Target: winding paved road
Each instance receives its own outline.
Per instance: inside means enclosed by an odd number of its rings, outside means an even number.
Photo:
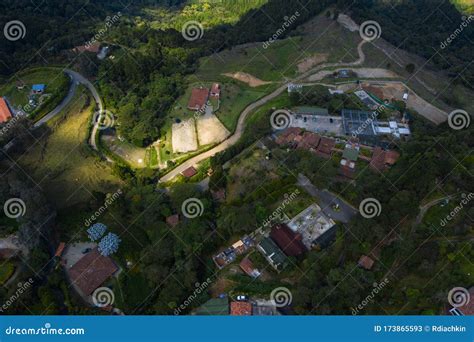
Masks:
[[[35,128],[40,126],[48,121],[61,112],[70,102],[74,96],[78,84],[83,84],[91,93],[98,107],[99,111],[103,111],[103,103],[97,90],[93,84],[86,78],[80,74],[72,70],[68,69],[64,69],[64,72],[70,77],[71,81],[71,85],[67,95],[59,105],[49,113],[42,118],[34,124]],[[95,140],[96,135],[98,130],[98,122],[95,120],[89,143],[95,150],[98,150]]]

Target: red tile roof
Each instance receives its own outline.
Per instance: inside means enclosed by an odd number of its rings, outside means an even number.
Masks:
[[[302,243],[300,235],[293,232],[287,225],[283,224],[279,224],[272,227],[270,234],[271,239],[275,242],[286,255],[291,256],[297,256],[303,254],[306,250],[306,246]]]
[[[397,161],[399,159],[400,155],[398,152],[391,150],[387,151],[386,150],[385,157],[385,163],[390,165],[394,165]]]
[[[81,53],[86,51],[89,52],[98,53],[100,49],[100,43],[97,42],[89,45],[76,46],[73,50],[75,52]]]
[[[316,149],[320,143],[321,137],[317,134],[309,132],[305,132],[302,137],[301,141],[298,144],[298,148],[309,149],[311,148]]]
[[[276,143],[280,145],[284,145],[292,143],[297,141],[297,137],[301,134],[302,130],[303,129],[295,127],[291,127],[289,128],[288,128],[283,132],[279,134],[276,140]]]
[[[61,242],[58,247],[55,254],[55,257],[61,257],[62,254],[66,245],[64,242]]]
[[[111,276],[118,270],[118,268],[110,257],[106,257],[100,254],[96,248],[88,253],[72,266],[69,270],[69,275],[71,282],[77,286],[85,295],[89,295],[100,286]]]
[[[205,105],[207,101],[209,94],[209,89],[205,88],[193,88],[192,91],[191,96],[188,103],[188,109],[194,110],[198,110],[202,109]]]
[[[12,114],[8,105],[6,101],[3,97],[0,97],[0,123],[3,123],[9,120],[12,116]]]
[[[188,178],[192,177],[197,174],[197,170],[194,167],[190,167],[188,168],[181,173],[184,177]]]
[[[252,315],[252,307],[251,303],[247,302],[230,302],[231,306],[230,311],[231,315]]]
[[[252,277],[254,277],[255,271],[254,265],[253,264],[249,258],[245,257],[240,263],[239,265],[242,270],[248,275]]]
[[[330,138],[325,137],[321,137],[320,142],[315,152],[318,156],[325,158],[330,158],[332,154],[332,150],[335,146],[335,140]]]
[[[389,165],[394,165],[400,156],[401,155],[397,152],[392,150],[386,151],[379,147],[376,147],[373,152],[372,158],[370,164],[371,168],[377,170],[381,172],[386,170],[387,169]]]
[[[368,270],[369,270],[373,267],[374,261],[373,259],[365,255],[362,255],[359,260],[358,263],[358,265]]]
[[[172,227],[175,227],[179,222],[179,214],[174,214],[176,215],[172,215],[166,218],[166,223]]]
[[[211,194],[214,200],[221,202],[222,202],[225,200],[226,196],[226,192],[224,188],[216,190],[211,190]]]

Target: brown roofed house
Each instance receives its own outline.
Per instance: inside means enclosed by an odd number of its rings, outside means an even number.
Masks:
[[[247,302],[235,302],[235,301],[230,303],[231,305],[230,310],[230,314],[236,316],[245,316],[252,315],[252,307],[251,303]]]
[[[66,244],[64,242],[60,242],[60,243],[55,253],[55,257],[61,257],[65,248]]]
[[[166,222],[169,226],[174,227],[179,224],[179,214],[175,214],[175,215],[168,216],[166,219]]]
[[[0,97],[0,123],[3,123],[7,121],[12,118],[12,114],[10,109],[6,101],[3,97]]]
[[[320,157],[327,158],[327,159],[331,158],[332,152],[332,150],[335,146],[335,140],[330,138],[325,137],[321,137],[320,142],[315,152],[316,155]]]
[[[373,267],[374,261],[373,259],[368,256],[364,255],[362,255],[359,260],[358,263],[359,266],[365,268],[363,269],[369,270]]]
[[[97,247],[84,256],[70,268],[68,273],[72,283],[85,295],[89,295],[100,286],[119,269],[118,268],[111,258],[104,256],[98,252]]]
[[[214,200],[220,202],[224,202],[226,198],[226,192],[224,188],[220,188],[222,189],[215,190],[211,190],[211,194]]]
[[[306,252],[306,248],[302,241],[301,236],[292,231],[287,225],[283,224],[278,224],[271,228],[270,237],[287,256],[298,256]]]
[[[73,51],[77,53],[87,52],[98,53],[100,49],[100,43],[96,42],[92,44],[81,45],[83,46],[77,46],[73,48]]]
[[[245,257],[240,263],[239,265],[242,270],[248,275],[251,277],[256,278],[259,276],[260,276],[260,272],[255,268],[251,260],[247,257]]]
[[[317,134],[310,132],[305,132],[302,137],[301,141],[299,142],[297,147],[299,148],[306,149],[316,149],[320,143],[321,137]]]
[[[209,89],[205,88],[193,88],[192,91],[191,96],[188,103],[188,109],[196,111],[202,110],[205,106],[207,102],[209,94]]]
[[[303,129],[295,127],[291,127],[289,128],[288,128],[283,132],[279,134],[275,142],[279,145],[288,145],[299,141],[301,140],[296,138],[301,138],[301,136],[300,135]]]
[[[188,168],[181,173],[184,177],[189,178],[190,178],[197,174],[197,170],[193,167],[190,167]]]
[[[392,150],[386,151],[379,147],[376,147],[373,152],[372,158],[370,163],[370,167],[375,170],[382,172],[386,170],[390,166],[394,165],[400,156],[398,152]]]

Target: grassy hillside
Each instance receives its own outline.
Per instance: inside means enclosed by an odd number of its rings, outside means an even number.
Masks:
[[[80,86],[74,98],[64,112],[48,122],[48,126],[51,130],[51,134],[47,135],[39,141],[25,154],[19,160],[20,165],[30,172],[31,177],[41,186],[51,201],[60,209],[74,204],[90,201],[94,192],[106,192],[116,189],[121,182],[113,176],[110,168],[95,157],[86,145],[91,115],[94,105]]]

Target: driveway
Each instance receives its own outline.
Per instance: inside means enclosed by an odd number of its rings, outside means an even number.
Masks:
[[[324,213],[335,221],[339,221],[344,223],[348,223],[358,212],[358,210],[332,193],[326,190],[321,190],[314,186],[307,177],[302,174],[298,174],[298,185],[305,189],[310,195],[318,199],[321,208]],[[333,210],[334,203],[339,205],[339,210],[337,211]]]

